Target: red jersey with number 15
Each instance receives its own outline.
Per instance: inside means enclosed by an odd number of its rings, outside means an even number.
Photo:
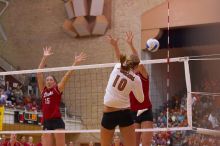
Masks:
[[[152,107],[152,106],[149,96],[149,79],[144,77],[141,73],[138,73],[136,74],[140,77],[142,84],[144,96],[144,102],[141,103],[137,101],[132,91],[129,95],[130,97],[131,109],[133,111],[135,111],[148,108],[149,109],[153,108]]]
[[[58,86],[57,85],[49,89],[45,87],[42,93],[42,105],[43,119],[46,120],[54,118],[61,118],[61,115],[59,107],[60,107],[61,97],[62,93],[58,90]]]

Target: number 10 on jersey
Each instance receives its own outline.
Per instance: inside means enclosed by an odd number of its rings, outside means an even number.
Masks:
[[[117,88],[119,91],[123,91],[127,83],[127,80],[124,78],[120,78],[120,75],[117,75],[114,81],[112,86]]]

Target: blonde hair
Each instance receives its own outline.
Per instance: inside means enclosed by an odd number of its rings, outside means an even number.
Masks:
[[[139,65],[140,61],[139,57],[136,55],[132,55],[134,54],[130,55],[127,59],[126,55],[120,55],[121,70],[122,69],[126,71],[128,71],[135,68],[135,67]]]

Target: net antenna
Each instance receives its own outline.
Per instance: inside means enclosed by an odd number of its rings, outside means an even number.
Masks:
[[[171,1],[167,0],[167,32],[168,30],[167,39],[167,102],[167,127],[168,129],[169,119],[169,107],[168,102],[170,98],[170,51],[171,47],[170,40],[170,2]],[[191,102],[192,104],[191,87],[191,80],[190,75],[189,62],[189,58],[188,56],[184,62],[185,74],[186,83],[187,93],[187,110],[188,124],[192,129],[192,107]]]
[[[167,102],[166,100],[167,106],[166,104],[167,108],[167,129],[169,125],[169,106],[168,104],[170,103],[168,103],[170,95],[170,5],[169,0],[167,0],[167,28],[168,32],[167,41],[167,80],[166,78],[167,86],[167,100],[166,98]]]

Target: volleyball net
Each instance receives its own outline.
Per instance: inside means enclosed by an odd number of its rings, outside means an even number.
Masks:
[[[66,85],[62,97],[62,101],[60,107],[61,113],[66,126],[66,130],[56,131],[52,131],[57,133],[99,133],[100,126],[103,110],[103,98],[105,93],[105,89],[111,72],[115,63],[107,63],[105,64],[99,64],[63,67],[16,71],[0,72],[1,80],[1,107],[5,107],[1,109],[2,116],[1,125],[2,130],[0,133],[24,133],[50,133],[51,131],[42,131],[42,125],[43,119],[41,109],[41,96],[39,92],[36,77],[36,72],[43,72],[45,77],[48,75],[54,75],[59,82],[67,70],[74,70],[74,73]],[[154,128],[150,129],[136,129],[136,132],[149,132],[184,131],[194,131],[206,134],[219,135],[219,131],[215,131],[215,127],[206,127],[198,123],[201,119],[197,112],[203,113],[204,108],[201,105],[200,101],[206,100],[206,98],[214,100],[213,96],[217,97],[219,89],[216,89],[216,95],[212,95],[211,90],[205,94],[200,88],[196,86],[200,77],[197,74],[195,70],[194,58],[188,57],[180,57],[176,58],[170,58],[170,73],[167,75],[167,59],[146,60],[142,60],[141,63],[144,64],[149,73],[150,85],[150,95],[153,106],[154,122]],[[215,118],[216,116],[217,106],[214,112],[210,111]],[[215,106],[208,105],[204,105],[213,108]],[[168,92],[170,96],[167,100],[167,97]],[[169,78],[169,84],[166,83]],[[208,110],[206,114],[210,114]],[[202,60],[195,60],[200,62]],[[202,95],[202,97],[197,97]]]

